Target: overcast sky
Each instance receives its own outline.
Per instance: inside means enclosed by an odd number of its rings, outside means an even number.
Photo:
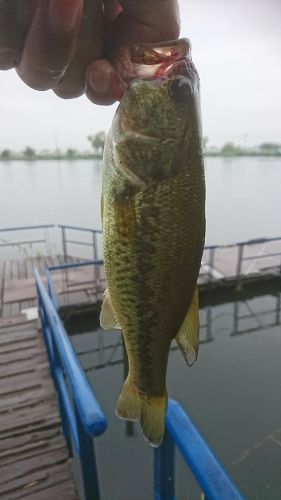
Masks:
[[[193,58],[201,77],[202,114],[204,135],[208,136],[211,144],[219,145],[229,140],[245,144],[255,144],[265,141],[281,141],[281,66],[280,62],[281,46],[281,0],[180,0],[182,23],[182,35],[190,38],[193,49]],[[6,147],[19,150],[30,144],[38,149],[48,148],[55,149],[57,139],[61,148],[74,147],[82,149],[88,148],[87,136],[99,130],[108,130],[116,107],[99,107],[92,104],[84,97],[69,101],[61,100],[50,91],[44,92],[34,91],[21,82],[13,70],[6,72],[0,72],[0,151]]]

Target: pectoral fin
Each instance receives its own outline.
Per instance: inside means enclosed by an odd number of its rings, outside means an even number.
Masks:
[[[192,365],[196,361],[198,353],[199,341],[199,332],[200,328],[199,319],[199,307],[198,292],[197,288],[196,288],[189,308],[187,314],[177,335],[176,338],[177,343],[182,352],[185,359],[188,365]]]
[[[121,329],[120,325],[119,324],[114,311],[112,307],[108,290],[106,289],[105,293],[104,294],[104,299],[101,310],[100,318],[100,322],[101,326],[104,330],[117,329]]]

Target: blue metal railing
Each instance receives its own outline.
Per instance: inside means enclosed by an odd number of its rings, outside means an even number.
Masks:
[[[178,447],[185,461],[190,468],[208,500],[242,500],[243,498],[196,428],[177,401],[169,400],[166,419],[166,432],[164,440],[160,447],[154,450],[154,500],[175,500],[175,445]],[[50,271],[96,264],[101,264],[101,261],[92,261],[51,267],[46,273],[50,298],[48,296],[41,282],[39,291],[43,288],[43,300],[47,296],[50,307],[52,301],[57,308],[57,300],[51,277]],[[89,442],[84,443],[80,442],[77,446],[81,451],[81,447],[86,446],[87,452],[92,461],[87,471],[96,469],[95,456],[88,453]],[[70,412],[70,426],[75,426],[75,416]],[[63,332],[64,343],[67,335],[61,324],[60,328]],[[53,313],[60,324],[60,320],[53,307]],[[74,436],[74,442],[79,441],[75,431]],[[62,376],[60,371],[59,382],[64,386],[61,380]],[[68,433],[64,432],[68,443],[69,441]],[[78,401],[75,414],[79,413]],[[92,496],[86,496],[86,500],[92,500]],[[63,397],[67,400],[66,396],[63,390]],[[97,483],[97,472],[95,472],[96,478],[95,483]],[[66,420],[62,417],[63,425]],[[77,369],[82,370],[79,364]],[[92,495],[89,489],[87,494]],[[37,283],[39,278],[37,273]],[[70,347],[73,356],[73,351]]]
[[[92,249],[92,256],[94,260],[98,260],[99,256],[98,245],[98,235],[102,234],[102,230],[70,225],[58,225],[58,228],[60,228],[62,237],[62,243],[63,253],[65,260],[67,260],[68,254],[68,244],[70,243],[76,245],[91,247]],[[74,240],[67,237],[67,230],[82,232],[89,233],[91,234],[91,242],[87,242],[79,240]]]
[[[9,247],[13,248],[17,247],[18,249],[24,246],[28,245],[33,247],[33,245],[44,244],[47,246],[47,238],[45,233],[44,237],[36,238],[23,239],[15,241],[8,241],[0,239],[0,249]],[[23,231],[32,231],[44,230],[46,231],[55,227],[55,224],[43,224],[41,225],[32,225],[28,226],[14,227],[0,228],[0,233],[11,233],[15,232],[15,233]]]
[[[53,304],[57,311],[59,310],[59,304],[53,283],[51,276],[51,272],[56,271],[66,271],[70,269],[74,269],[89,266],[95,266],[95,278],[97,286],[99,285],[100,277],[100,267],[104,264],[103,260],[89,260],[82,262],[70,263],[62,264],[54,266],[48,266],[45,272],[47,279],[48,291],[53,303]]]
[[[72,443],[73,443],[80,462],[85,496],[86,500],[99,500],[100,496],[93,438],[103,433],[107,426],[106,418],[94,395],[92,388],[81,366],[78,358],[72,347],[71,343],[58,315],[53,303],[44,286],[37,270],[35,270],[35,275],[39,306],[39,312],[42,324],[42,329],[47,350],[51,372],[54,379],[58,396],[63,430],[70,455],[73,456]]]
[[[187,464],[190,468],[194,476],[200,485],[205,496],[209,500],[243,500],[242,496],[228,475],[181,406],[175,400],[169,400],[166,419],[166,432],[164,440],[160,447],[154,450],[154,496],[155,500],[175,500],[175,482],[174,478],[175,460],[175,445],[177,446]]]
[[[237,250],[236,259],[236,267],[233,271],[233,276],[237,279],[242,278],[242,268],[243,262],[248,261],[254,261],[272,257],[281,257],[281,251],[274,252],[255,255],[251,255],[245,256],[245,248],[257,245],[268,244],[274,242],[281,242],[281,237],[260,238],[239,242],[234,244],[226,245],[206,245],[204,248],[204,252],[208,251],[208,260],[206,263],[209,269],[208,276],[208,281],[210,284],[214,281],[213,277],[212,272],[215,268],[215,264],[216,256],[217,251],[230,248],[234,248]],[[281,261],[280,263],[280,271],[281,269]],[[276,266],[278,264],[276,259]]]

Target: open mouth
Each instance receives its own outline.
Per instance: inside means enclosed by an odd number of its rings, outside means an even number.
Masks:
[[[191,50],[190,43],[188,39],[175,40],[175,41],[160,43],[156,45],[143,43],[135,44],[133,46],[131,54],[131,59],[130,78],[154,79],[157,78],[164,80],[173,75],[183,74],[187,74],[187,61],[192,59],[190,54]]]

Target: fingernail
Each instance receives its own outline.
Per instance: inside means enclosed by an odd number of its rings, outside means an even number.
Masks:
[[[50,2],[48,15],[49,19],[49,23],[52,29],[56,30],[73,31],[77,25],[80,16],[82,12],[82,4],[81,0],[60,0],[58,3],[58,0],[53,0]]]
[[[93,89],[95,91],[100,94],[105,94],[109,89],[110,88],[111,76],[110,72],[106,70],[106,69],[102,71],[98,69],[94,70],[92,70],[89,74],[89,81],[90,85]]]

